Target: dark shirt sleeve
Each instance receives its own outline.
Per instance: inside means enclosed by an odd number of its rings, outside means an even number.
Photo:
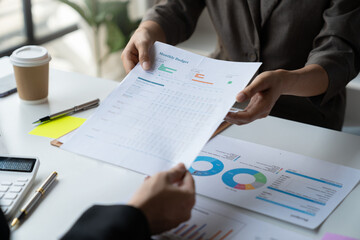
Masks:
[[[82,215],[72,227],[62,238],[64,240],[76,240],[81,239],[88,240],[123,239],[150,240],[150,232],[147,219],[140,209],[125,205],[101,206],[96,205],[90,208],[84,213]]]
[[[325,10],[323,14],[324,24],[322,29],[314,41],[313,49],[310,53],[306,65],[313,64],[317,64],[323,67],[327,73],[329,78],[329,84],[327,92],[321,96],[312,98],[313,101],[318,104],[325,104],[332,98],[345,88],[346,85],[358,74],[360,66],[360,33],[359,29],[360,21],[360,1],[346,0],[332,0],[328,9]]]
[[[3,213],[1,209],[0,210],[0,239],[3,240],[8,240],[10,237],[10,232],[8,224]]]
[[[194,31],[196,26],[197,21],[199,17],[205,6],[204,0],[164,0],[162,1],[158,1],[158,4],[151,8],[144,17],[143,21],[151,20],[157,22],[162,28],[165,34],[167,43],[175,45],[189,38]]]

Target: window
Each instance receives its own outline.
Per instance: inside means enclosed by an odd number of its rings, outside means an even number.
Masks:
[[[78,20],[78,15],[67,6],[55,0],[0,0],[0,57],[10,55],[15,49],[24,45],[34,44],[38,45],[53,40],[78,29],[76,24]]]

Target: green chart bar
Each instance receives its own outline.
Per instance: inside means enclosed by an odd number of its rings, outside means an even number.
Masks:
[[[178,70],[171,68],[167,67],[166,68],[164,64],[160,64],[162,65],[158,68],[159,71],[163,71],[168,73],[172,73]]]

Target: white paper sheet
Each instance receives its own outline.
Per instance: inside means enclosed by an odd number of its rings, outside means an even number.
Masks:
[[[290,231],[253,218],[242,214],[239,210],[235,210],[223,204],[218,203],[202,197],[197,197],[197,201],[195,206],[192,211],[192,216],[190,220],[181,224],[177,227],[163,234],[156,239],[164,240],[168,239],[177,240],[184,239],[203,240],[207,239],[226,240],[234,239],[255,240],[308,240],[312,239]]]
[[[108,97],[101,105],[93,116],[80,127],[73,136],[60,147],[64,149],[147,174],[152,174],[168,168],[180,162],[190,165],[227,113],[234,102],[236,94],[246,86],[260,66],[260,63],[245,63],[221,61],[208,58],[188,52],[166,44],[156,42],[152,50],[153,66],[150,71],[145,71],[138,65],[132,70],[124,80]]]
[[[193,175],[195,179],[197,193],[274,217],[286,221],[312,229],[319,226],[356,185],[360,178],[360,170],[355,169],[308,157],[224,136],[216,136],[206,145],[192,164],[189,170]]]

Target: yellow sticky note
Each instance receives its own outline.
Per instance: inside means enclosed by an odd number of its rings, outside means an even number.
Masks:
[[[29,134],[34,135],[47,137],[52,138],[58,138],[75,129],[82,125],[86,120],[87,119],[69,116],[66,116],[38,125],[36,128],[29,132]]]

